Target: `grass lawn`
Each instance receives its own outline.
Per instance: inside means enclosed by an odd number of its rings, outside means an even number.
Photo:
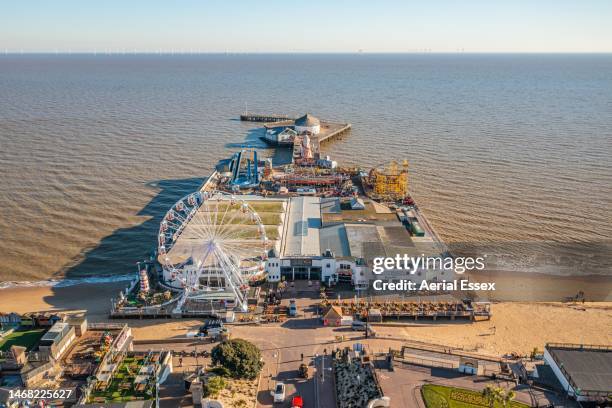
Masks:
[[[31,329],[29,330],[17,330],[1,339],[0,340],[0,351],[8,351],[12,345],[26,347],[28,351],[32,349],[39,342],[40,338],[44,335],[45,331],[44,329]]]
[[[105,390],[94,390],[90,395],[89,401],[94,403],[97,398],[101,398],[108,402],[126,402],[140,399],[141,400],[151,399],[152,392],[148,394],[146,391],[137,391],[135,388],[134,380],[144,362],[144,358],[138,357],[125,357],[111,379],[111,382]],[[151,391],[151,386],[147,388]]]
[[[487,401],[483,398],[479,392],[459,388],[428,384],[423,386],[421,392],[427,408],[460,408],[489,407]],[[511,408],[528,408],[529,405],[513,401],[507,406]],[[496,402],[494,408],[503,408],[501,403]]]
[[[260,213],[264,212],[275,213],[279,213],[283,211],[283,202],[265,201],[251,201],[247,203],[257,212]]]

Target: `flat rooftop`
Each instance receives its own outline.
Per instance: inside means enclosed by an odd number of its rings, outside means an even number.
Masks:
[[[294,197],[289,200],[287,223],[284,233],[284,238],[281,251],[281,256],[285,257],[300,256],[320,256],[321,254],[319,235],[321,224],[321,209],[319,197]]]
[[[589,346],[589,348],[554,346],[546,346],[549,352],[564,368],[578,388],[585,391],[595,391],[612,392],[612,348],[597,348]]]
[[[391,225],[400,225],[395,213],[386,207],[367,198],[362,198],[366,208],[362,210],[344,209],[340,210],[340,206],[339,202],[335,203],[332,199],[324,199],[322,206],[322,221],[324,225],[345,222],[362,222]]]
[[[41,343],[51,343],[55,342],[59,340],[67,333],[70,328],[69,324],[65,322],[57,322],[45,333],[41,339]]]
[[[280,257],[306,257],[319,256],[328,249],[332,251],[336,257],[346,257],[363,258],[369,261],[376,257],[393,257],[397,254],[412,256],[440,256],[440,249],[434,245],[430,238],[412,237],[405,225],[400,222],[396,213],[385,206],[368,199],[364,199],[365,210],[349,209],[336,198],[307,197],[294,197],[290,199],[287,208],[286,222],[281,241]]]
[[[321,228],[319,234],[320,248],[323,252],[330,249],[336,257],[351,257],[351,251],[346,228],[344,224],[339,224],[337,225],[328,226]]]

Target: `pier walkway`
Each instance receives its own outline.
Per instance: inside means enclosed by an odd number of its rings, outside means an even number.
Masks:
[[[240,121],[257,122],[278,122],[291,121],[295,121],[296,117],[286,115],[274,114],[261,114],[249,113],[245,113],[240,115]]]

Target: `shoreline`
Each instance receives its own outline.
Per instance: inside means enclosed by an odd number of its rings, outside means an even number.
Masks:
[[[8,289],[18,288],[41,287],[66,287],[97,283],[104,283],[123,282],[130,281],[137,278],[137,274],[132,274],[84,276],[77,278],[52,278],[44,280],[34,281],[4,281],[0,282],[0,291]]]
[[[390,336],[401,337],[433,344],[438,344],[467,349],[477,348],[482,352],[498,355],[514,351],[527,354],[536,346],[542,348],[546,342],[557,341],[580,344],[612,344],[612,335],[601,328],[612,326],[612,302],[593,302],[579,303],[510,301],[492,303],[492,320],[469,323],[461,323],[443,320],[435,322],[431,321],[406,322],[402,327],[391,325],[377,329],[383,339]],[[125,282],[86,284],[65,287],[49,286],[10,288],[1,291],[0,313],[15,312],[20,313],[50,311],[85,313],[90,322],[117,322],[131,325],[136,340],[160,340],[186,338],[187,332],[201,326],[202,319],[193,318],[177,319],[128,319],[114,320],[109,318],[110,299],[125,287]]]

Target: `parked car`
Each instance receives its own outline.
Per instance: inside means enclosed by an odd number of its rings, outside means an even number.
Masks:
[[[280,382],[276,384],[275,389],[272,393],[273,397],[274,403],[277,403],[284,402],[285,398],[285,384],[281,382]]]
[[[222,320],[218,319],[212,320],[207,320],[204,325],[202,325],[199,329],[198,337],[209,336],[217,336],[225,330]]]
[[[301,396],[296,396],[292,398],[291,407],[292,408],[303,408],[303,400]]]

